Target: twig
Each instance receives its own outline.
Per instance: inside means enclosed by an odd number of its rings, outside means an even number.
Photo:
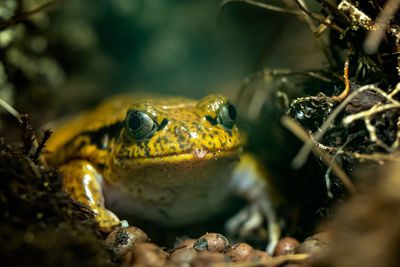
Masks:
[[[345,33],[344,32],[344,30],[337,26],[337,25],[329,23],[324,20],[319,18],[313,14],[305,8],[304,7],[299,1],[300,0],[294,0],[300,9],[305,13],[311,18],[316,21],[317,21],[322,24],[323,24],[332,29],[337,31],[341,34]]]
[[[25,158],[34,174],[35,174],[35,177],[39,179],[42,176],[39,170],[37,165],[35,165],[35,164],[31,158],[29,157],[27,157]]]
[[[314,135],[316,143],[320,140],[338,115],[353,98],[363,91],[367,90],[376,89],[375,85],[369,84],[359,88],[353,92],[339,104],[335,110],[330,114],[321,127],[320,131]],[[307,158],[312,148],[312,144],[311,140],[307,140],[302,147],[299,152],[293,160],[291,165],[295,168],[299,168],[303,165]]]
[[[388,0],[385,5],[382,11],[378,16],[375,22],[376,30],[370,31],[364,43],[364,51],[368,54],[375,54],[378,49],[378,47],[384,35],[384,33],[391,20],[398,9],[400,4],[400,0]]]
[[[333,199],[333,194],[331,190],[331,186],[330,179],[329,175],[330,175],[332,169],[332,165],[336,160],[340,154],[340,152],[344,151],[344,149],[347,145],[349,143],[356,138],[359,134],[359,133],[355,134],[352,134],[348,136],[347,137],[345,143],[337,149],[337,150],[334,154],[331,161],[325,174],[325,181],[327,190],[327,194],[329,198]],[[321,143],[318,143],[318,147],[319,145]]]
[[[277,12],[293,15],[299,16],[303,16],[303,14],[302,13],[295,10],[284,8],[279,7],[272,5],[252,0],[223,0],[222,2],[221,0],[220,7],[222,8],[227,4],[233,2],[241,2],[266,9]]]
[[[343,11],[338,8],[336,4],[329,0],[319,0],[324,3],[332,10],[338,15],[342,17],[350,26],[352,22],[350,19]]]
[[[400,156],[398,152],[391,153],[389,154],[385,153],[375,152],[371,154],[365,154],[361,153],[342,150],[337,149],[339,148],[334,147],[326,146],[320,143],[317,143],[318,147],[324,150],[329,152],[342,154],[347,156],[350,157],[358,159],[361,161],[373,161],[382,164],[386,161],[399,162],[400,162]]]
[[[361,27],[367,30],[373,30],[376,28],[371,18],[362,11],[359,9],[349,1],[347,0],[343,0],[338,4],[338,9],[340,10],[349,16],[352,22],[350,27],[354,30],[358,30],[360,26]]]
[[[53,0],[55,1],[48,2],[42,5],[37,8],[30,11],[21,13],[17,15],[17,14],[8,20],[0,24],[0,31],[1,31],[11,26],[19,23],[25,20],[29,17],[35,14],[43,11],[62,1],[66,1],[64,0]]]
[[[34,139],[35,141],[33,129],[28,120],[28,115],[21,115],[20,117],[22,130],[22,134],[21,136],[23,143],[23,151],[25,155],[29,156],[33,145]]]
[[[319,147],[313,136],[308,134],[304,128],[292,118],[288,116],[283,116],[281,120],[282,124],[287,128],[301,140],[305,143],[311,142],[312,148],[315,154],[319,156],[324,162],[328,166],[332,168],[332,170],[341,181],[347,189],[353,195],[357,193],[355,187],[348,176],[338,164],[334,161],[330,155]]]
[[[400,83],[398,83],[393,91],[389,94],[380,89],[375,87],[370,89],[382,95],[387,100],[391,102],[392,104],[381,105],[382,102],[376,103],[373,107],[368,110],[354,114],[348,116],[343,119],[343,124],[347,125],[354,121],[363,117],[368,117],[374,114],[390,109],[396,108],[400,108],[400,102],[392,98],[394,96],[400,92]]]
[[[387,104],[378,107],[374,109],[370,109],[356,114],[350,115],[343,119],[343,123],[346,125],[347,125],[358,119],[369,116],[391,109],[396,109],[400,108],[400,105],[398,104]]]
[[[18,111],[5,101],[4,100],[0,98],[0,106],[1,106],[9,113],[16,118],[19,122],[20,123],[22,123],[22,120],[20,119],[20,115]]]
[[[319,49],[321,50],[327,61],[330,66],[333,66],[334,62],[334,60],[330,52],[326,47],[323,42],[320,38],[318,38],[322,33],[324,31],[328,28],[325,24],[320,24],[319,27],[316,27],[311,17],[307,16],[307,14],[305,14],[304,18],[311,31],[314,35],[315,37],[314,39]],[[301,5],[306,9],[307,9],[306,3],[302,0],[299,0]],[[330,18],[328,17],[326,19],[330,24]]]
[[[345,88],[341,94],[337,96],[333,96],[331,99],[334,101],[340,101],[344,99],[348,94],[350,89],[349,78],[348,79],[349,63],[349,57],[347,57],[345,61],[344,74],[343,76],[345,80]]]
[[[309,258],[311,254],[286,254],[288,255],[283,255],[274,257],[269,259],[265,259],[257,261],[251,262],[247,262],[225,263],[218,263],[212,264],[209,266],[216,267],[240,267],[271,266],[276,266],[284,264],[286,262],[293,261],[300,262],[305,260]]]
[[[400,140],[400,117],[397,118],[397,124],[396,122],[397,129],[396,138],[391,147],[392,151],[397,150],[398,146],[399,148]]]
[[[39,156],[41,152],[45,147],[45,144],[50,137],[52,133],[51,130],[48,129],[43,131],[43,135],[39,143],[34,155],[31,157],[34,162],[37,163]]]
[[[28,121],[28,116],[26,115],[22,115],[13,107],[5,101],[1,99],[0,100],[0,106],[1,106],[8,112],[18,120],[18,122],[22,127],[22,134],[23,148],[26,155],[29,155],[31,148],[32,150],[32,145],[37,148],[35,153],[34,158],[39,158],[35,154],[40,152],[43,148],[43,147],[39,149],[40,145],[35,135],[31,126]],[[46,163],[43,157],[40,157],[40,161],[45,165]],[[45,142],[48,138],[46,132],[44,138],[46,137]],[[43,140],[42,138],[41,143]]]

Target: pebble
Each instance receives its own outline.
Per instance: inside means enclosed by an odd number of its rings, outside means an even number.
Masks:
[[[245,261],[251,259],[252,255],[253,257],[254,250],[251,246],[245,243],[240,243],[232,245],[226,252],[226,255],[230,257],[231,258],[233,262],[241,261]]]
[[[216,233],[207,233],[202,236],[194,243],[193,248],[199,251],[202,251],[207,250],[211,252],[222,252],[226,250],[229,245],[229,243],[228,239],[224,236],[220,234]]]
[[[175,247],[176,248],[181,248],[183,247],[188,248],[193,248],[194,245],[197,240],[198,239],[188,239],[184,240],[178,243]]]
[[[191,248],[180,248],[182,249],[175,250],[170,256],[169,261],[171,261],[177,263],[189,263],[196,257],[197,253],[197,252],[195,249]]]
[[[305,253],[317,255],[322,253],[331,243],[331,237],[329,233],[325,232],[321,232],[314,235],[308,238],[302,242],[296,250],[297,253]]]
[[[133,260],[133,265],[130,266],[147,266],[156,267],[163,266],[165,265],[167,261],[168,253],[162,250],[161,248],[156,245],[152,243],[141,243],[132,249],[131,253]]]
[[[190,266],[195,267],[199,267],[208,266],[212,264],[221,263],[230,263],[231,259],[224,254],[223,253],[219,253],[206,251],[200,251],[202,252],[198,252],[197,256],[193,259]]]
[[[138,244],[145,242],[149,240],[147,235],[141,229],[131,226],[133,227],[119,228],[113,231],[109,234],[105,240],[106,243],[110,245],[119,256],[126,254],[130,250]]]
[[[276,246],[274,250],[274,256],[284,255],[289,254],[295,254],[296,252],[297,247],[300,245],[299,241],[291,237],[286,237],[281,239],[280,239]]]
[[[254,250],[254,251],[251,255],[251,259],[249,259],[253,262],[255,262],[263,260],[269,259],[273,258],[265,251],[261,250]]]

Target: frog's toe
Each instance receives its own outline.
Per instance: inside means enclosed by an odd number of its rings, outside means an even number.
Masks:
[[[265,199],[261,197],[260,199],[242,209],[240,212],[230,219],[227,222],[225,226],[227,232],[232,235],[238,235],[242,237],[250,237],[252,233],[257,232],[262,233],[264,228],[265,221],[267,221],[268,239],[268,244],[266,250],[268,253],[272,253],[275,247],[279,240],[280,234],[280,229],[275,212],[272,208],[269,202]]]
[[[263,224],[263,217],[260,209],[254,204],[245,207],[238,213],[234,216],[228,220],[225,226],[228,233],[232,235],[236,235],[237,234],[242,237],[250,236],[250,233],[257,229],[261,228]]]
[[[106,233],[110,232],[115,228],[121,225],[121,223],[119,219],[114,213],[109,210],[105,209],[96,209],[98,210],[94,210],[96,214],[95,220],[96,219],[97,220],[99,229],[102,232],[106,232]]]

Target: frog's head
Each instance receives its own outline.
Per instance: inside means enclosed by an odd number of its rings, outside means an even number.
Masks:
[[[120,141],[116,146],[114,151],[115,159],[127,166],[138,166],[160,164],[176,164],[189,161],[202,161],[226,157],[237,156],[240,144],[239,139],[239,132],[235,123],[236,111],[234,107],[224,95],[210,95],[199,101],[195,101],[181,98],[167,99],[153,99],[133,104],[126,113],[125,124],[120,137]]]
[[[117,188],[115,193],[109,193],[109,202],[115,204],[114,210],[119,210],[122,214],[134,211],[137,217],[160,222],[173,226],[199,221],[216,212],[228,193],[228,185],[231,172],[240,152],[239,131],[235,123],[236,110],[226,97],[219,95],[210,95],[199,101],[195,101],[181,98],[161,99],[152,99],[132,104],[126,114],[123,128],[114,144],[112,153],[111,162],[107,164],[106,179]],[[121,200],[121,189],[126,193],[127,199]],[[193,207],[200,209],[201,214]]]

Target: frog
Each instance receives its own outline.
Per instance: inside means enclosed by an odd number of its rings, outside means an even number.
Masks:
[[[245,198],[249,204],[226,222],[228,232],[240,232],[244,234],[261,225],[264,217],[268,221],[269,241],[267,250],[271,251],[279,239],[280,232],[275,211],[269,193],[265,172],[259,170],[252,156],[244,154],[239,129],[236,123],[237,112],[234,106],[225,95],[213,94],[196,101],[185,97],[149,96],[140,96],[133,94],[110,97],[91,110],[84,112],[57,129],[48,140],[46,160],[60,171],[63,177],[62,188],[70,194],[71,198],[88,206],[94,213],[100,230],[106,233],[121,225],[120,214],[127,215],[169,227],[177,227],[206,220],[222,210],[232,192]]]

